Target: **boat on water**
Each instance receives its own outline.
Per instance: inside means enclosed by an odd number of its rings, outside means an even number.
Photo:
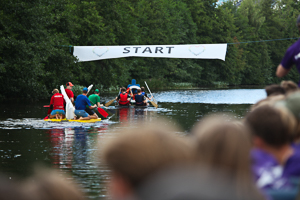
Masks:
[[[55,122],[74,122],[87,123],[91,123],[100,122],[101,120],[101,118],[96,119],[82,120],[77,119],[79,120],[67,120],[66,118],[62,119],[56,119],[52,118],[54,119],[44,119],[44,121]]]

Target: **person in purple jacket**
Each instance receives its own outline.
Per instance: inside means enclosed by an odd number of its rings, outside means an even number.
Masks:
[[[252,130],[252,140],[255,148],[251,151],[252,168],[256,181],[257,187],[264,189],[271,189],[275,190],[288,189],[293,189],[296,187],[291,180],[295,178],[300,178],[300,152],[298,148],[293,148],[291,141],[297,125],[296,120],[288,111],[281,108],[275,108],[268,105],[262,105],[251,112],[245,117],[245,122]]]
[[[286,75],[290,71],[291,67],[295,64],[299,74],[300,72],[300,40],[298,40],[288,48],[281,62],[277,68],[276,72],[276,76],[278,77],[282,77]],[[300,14],[297,19],[296,25],[297,25],[300,34]],[[298,83],[298,87],[300,87],[300,80]]]

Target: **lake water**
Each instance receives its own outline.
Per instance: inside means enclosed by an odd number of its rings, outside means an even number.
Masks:
[[[220,112],[230,114],[239,119],[243,117],[251,105],[266,97],[264,89],[227,89],[225,90],[177,90],[161,91],[153,93],[155,98],[158,102],[159,108],[150,107],[146,109],[138,109],[130,108],[116,109],[113,105],[110,109],[114,112],[110,119],[95,123],[62,122],[58,123],[42,121],[48,110],[42,106],[50,103],[48,102],[28,103],[4,103],[0,105],[0,170],[8,179],[15,179],[18,177],[25,177],[32,172],[33,167],[35,163],[41,163],[50,167],[59,169],[61,173],[69,173],[75,181],[81,185],[84,191],[90,199],[100,199],[106,195],[106,188],[105,184],[109,179],[109,172],[99,159],[99,148],[101,148],[101,142],[105,137],[113,134],[112,129],[120,129],[126,126],[139,124],[141,121],[146,122],[163,117],[172,123],[180,126],[182,130],[181,135],[187,135],[194,124],[204,116],[208,114]],[[101,95],[101,101],[109,101],[115,97],[112,95]]]

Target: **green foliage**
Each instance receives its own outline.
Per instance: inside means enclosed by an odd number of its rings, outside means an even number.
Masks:
[[[19,0],[1,0],[0,5],[0,81],[1,93],[0,100],[7,98],[25,98],[34,99],[49,98],[50,92],[55,88],[70,81],[75,85],[74,92],[80,94],[83,86],[93,84],[103,92],[117,91],[120,86],[126,86],[134,77],[142,86],[145,79],[151,88],[165,88],[177,86],[181,87],[184,82],[193,85],[216,85],[221,87],[229,85],[250,84],[268,84],[278,82],[282,80],[275,77],[275,71],[287,48],[296,41],[292,40],[243,44],[237,42],[267,40],[298,37],[298,33],[295,22],[300,10],[300,2],[293,0],[276,1],[272,0],[243,0],[240,6],[236,7],[233,1],[229,1],[217,7],[217,0],[125,0],[103,1],[88,0],[84,1],[58,0],[33,0],[29,1]],[[113,59],[90,62],[76,62],[68,45],[79,46],[124,45],[155,45],[178,44],[205,44],[234,43],[228,45],[226,61],[214,60],[150,58],[127,58]],[[295,66],[285,78],[297,81],[299,76]]]

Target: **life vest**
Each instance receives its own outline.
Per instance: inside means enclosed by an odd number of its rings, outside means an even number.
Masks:
[[[144,104],[143,100],[144,102],[144,95],[140,95],[136,94],[135,97],[136,105],[143,105]]]
[[[64,110],[64,99],[62,94],[58,93],[57,93],[53,95],[53,110],[58,110],[56,109],[63,110]]]
[[[130,102],[126,99],[128,98],[128,94],[126,92],[125,94],[121,93],[120,96],[119,104],[125,105],[123,104],[127,104]]]
[[[142,95],[145,95],[145,92],[141,92]]]

